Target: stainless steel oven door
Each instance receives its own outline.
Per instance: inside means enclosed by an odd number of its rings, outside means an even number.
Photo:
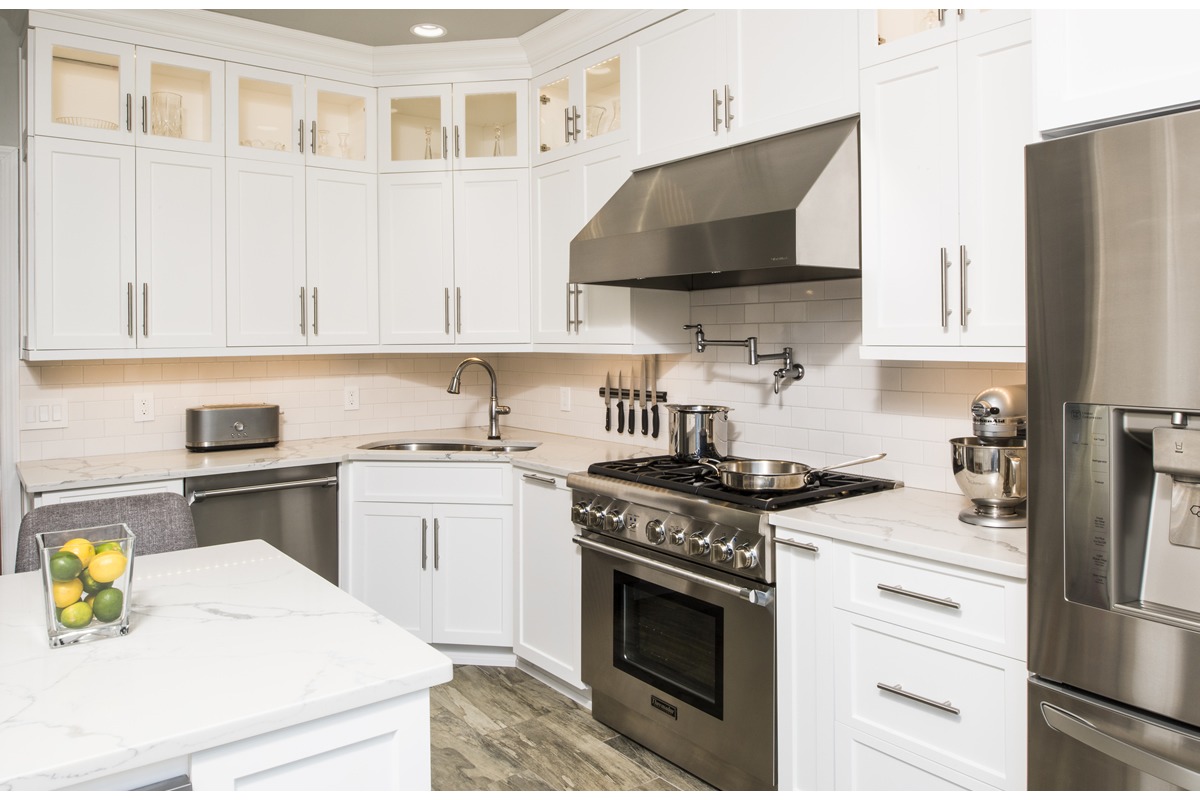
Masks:
[[[766,586],[616,542],[591,532],[575,537],[582,549],[582,664],[584,681],[591,685],[594,717],[717,787],[728,790],[770,790],[776,787],[775,742],[775,611],[772,591]]]

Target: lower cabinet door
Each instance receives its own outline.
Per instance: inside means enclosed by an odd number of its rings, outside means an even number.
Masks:
[[[357,502],[353,504],[347,590],[352,595],[424,641],[432,642],[431,575],[433,567],[432,506],[419,504]]]
[[[433,507],[432,572],[433,641],[437,643],[512,647],[512,537],[511,506],[463,505],[438,505]]]
[[[839,723],[835,726],[836,772],[836,786],[838,790],[867,791],[942,791],[987,790],[996,788],[949,769],[933,761],[913,754],[893,745]]]

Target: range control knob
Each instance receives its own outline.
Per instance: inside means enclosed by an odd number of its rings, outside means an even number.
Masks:
[[[728,540],[724,538],[717,538],[711,545],[712,552],[711,556],[713,561],[720,562],[726,562],[732,559],[734,554],[734,545]]]
[[[682,546],[684,543],[686,538],[685,529],[681,526],[672,526],[667,533],[667,537],[670,543],[675,546]]]
[[[750,570],[755,568],[759,565],[759,560],[757,552],[753,546],[747,544],[743,544],[736,547],[734,551],[734,565],[736,569],[743,570]]]
[[[645,535],[647,540],[655,544],[661,544],[665,541],[666,535],[664,522],[660,520],[655,519],[648,522],[645,527]]]
[[[581,525],[586,525],[588,521],[588,510],[589,504],[585,501],[581,501],[573,504],[570,512],[571,520],[574,524]]]
[[[710,549],[710,544],[707,535],[701,532],[694,533],[687,537],[685,544],[685,551],[690,555],[706,555]]]
[[[603,527],[606,532],[613,533],[619,533],[625,528],[625,522],[623,517],[619,511],[611,510],[603,514]]]
[[[602,530],[603,520],[604,513],[602,507],[592,505],[588,510],[587,527],[597,530]]]

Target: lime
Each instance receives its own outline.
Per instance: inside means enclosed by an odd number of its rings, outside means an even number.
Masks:
[[[114,581],[125,571],[127,560],[123,553],[113,550],[109,550],[97,554],[92,560],[88,568],[91,578],[100,583],[110,583]]]
[[[88,595],[83,598],[83,602],[85,602],[94,609],[94,604],[96,595]]]
[[[118,619],[123,613],[123,593],[117,588],[107,588],[96,594],[92,607],[96,618],[101,621],[108,622]]]
[[[81,560],[75,553],[65,550],[61,550],[50,557],[49,568],[52,579],[56,581],[68,581],[79,576],[83,568]]]
[[[86,568],[95,553],[95,549],[89,540],[82,538],[75,538],[67,542],[60,548],[60,552],[65,551],[74,553],[82,563],[82,567]]]
[[[55,606],[59,608],[65,608],[79,601],[83,591],[82,582],[77,578],[66,581],[53,581],[52,592]]]
[[[116,541],[107,541],[95,545],[95,553],[99,553],[109,551],[121,551],[121,544]]]
[[[93,595],[104,589],[108,588],[112,582],[99,582],[91,575],[89,571],[85,570],[78,576],[82,583],[84,592]]]
[[[62,609],[61,623],[65,626],[71,628],[82,628],[86,626],[91,622],[93,614],[92,609],[86,602],[76,602]]]

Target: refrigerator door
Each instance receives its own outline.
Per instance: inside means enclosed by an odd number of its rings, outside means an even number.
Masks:
[[[1200,790],[1200,730],[1168,723],[1031,678],[1029,688],[1029,760],[1028,789],[1032,791],[1063,790]],[[1053,758],[1033,758],[1038,752],[1055,754]]]

